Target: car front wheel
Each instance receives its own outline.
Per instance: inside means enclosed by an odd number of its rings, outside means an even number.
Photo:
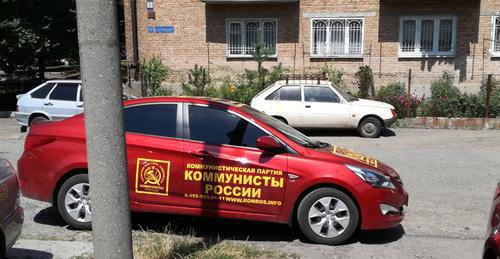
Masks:
[[[71,177],[65,181],[59,190],[57,198],[57,206],[60,214],[65,221],[72,227],[78,229],[91,229],[91,222],[92,218],[91,207],[91,203],[89,195],[90,188],[87,174],[79,174]]]
[[[297,219],[299,227],[301,231],[307,239],[315,243],[331,245],[337,245],[345,243],[355,232],[359,223],[359,212],[353,200],[343,192],[334,188],[319,188],[306,195],[300,203],[297,213]]]
[[[374,138],[378,137],[381,131],[382,127],[381,123],[377,118],[373,117],[366,117],[359,125],[358,130],[361,136],[367,138]]]

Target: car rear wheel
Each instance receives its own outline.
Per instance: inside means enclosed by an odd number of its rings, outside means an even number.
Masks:
[[[90,188],[87,174],[78,174],[67,179],[63,184],[59,190],[57,198],[57,206],[60,214],[67,224],[77,229],[91,229],[91,222],[92,218],[91,207],[91,203],[89,195]]]
[[[300,203],[297,213],[298,224],[301,231],[307,239],[315,243],[331,245],[338,245],[346,242],[355,232],[359,223],[359,212],[353,200],[343,192],[334,188],[319,188],[306,195]]]
[[[32,118],[29,123],[29,125],[30,125],[41,122],[48,121],[48,118],[47,118],[43,116],[37,116],[33,118]]]
[[[366,117],[359,125],[358,130],[361,136],[367,138],[375,138],[379,136],[382,126],[380,122],[377,118],[373,117]]]

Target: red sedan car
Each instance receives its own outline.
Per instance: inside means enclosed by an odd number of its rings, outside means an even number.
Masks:
[[[339,147],[313,140],[283,123],[244,104],[207,98],[167,97],[159,97],[125,101],[124,114],[129,174],[130,207],[132,211],[233,218],[294,224],[296,222],[305,237],[314,242],[326,244],[339,244],[345,242],[358,229],[381,229],[397,226],[404,217],[403,208],[408,202],[408,196],[396,171],[376,159]],[[84,123],[83,114],[62,121],[32,126],[26,139],[24,152],[18,163],[21,190],[26,197],[53,203],[67,223],[76,228],[89,229],[91,225],[91,202],[89,198],[90,188],[88,183]]]
[[[484,254],[483,259],[495,259],[500,258],[500,181],[499,181],[496,189],[491,209],[491,214],[487,232],[487,238],[484,249]]]

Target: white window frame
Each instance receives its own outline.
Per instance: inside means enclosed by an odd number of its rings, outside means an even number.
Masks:
[[[492,33],[491,40],[492,38],[491,45],[491,50],[490,50],[492,58],[493,57],[500,57],[500,42],[496,42],[495,40],[497,35],[496,36],[497,30],[497,26],[498,26],[500,30],[500,16],[492,16]],[[497,45],[499,46],[499,50],[495,50],[495,46]],[[499,23],[497,24],[497,19]]]
[[[403,16],[400,18],[399,39],[398,54],[400,58],[414,58],[437,57],[454,57],[456,49],[456,36],[457,20],[456,16],[431,16],[424,15],[420,16]],[[440,32],[439,27],[439,23],[441,19],[447,19],[452,20],[452,34],[451,51],[439,51],[439,36]],[[415,50],[412,52],[402,52],[403,34],[403,20],[413,20],[416,22],[415,35]],[[420,40],[421,42],[421,34],[422,20],[434,20],[433,48],[433,51],[421,51]]]
[[[230,54],[230,24],[237,23],[241,24],[242,32],[241,41],[242,39],[242,44],[246,45],[246,28],[245,24],[248,22],[259,22],[259,34],[261,38],[263,38],[264,30],[263,26],[265,22],[274,22],[276,27],[275,36],[275,55],[269,55],[270,58],[276,58],[278,54],[278,22],[276,18],[231,18],[226,20],[226,58],[252,58],[252,54]]]
[[[313,17],[310,21],[310,56],[313,58],[333,58],[337,57],[342,58],[362,58],[364,51],[364,37],[365,21],[364,17]],[[326,26],[326,42],[327,46],[326,48],[328,53],[320,53],[314,54],[314,21],[318,20],[325,20],[330,22],[337,20],[344,20],[346,23],[350,20],[359,20],[362,22],[361,35],[361,52],[353,54],[348,53],[349,49],[349,26],[345,26],[344,30],[344,54],[333,54],[330,50],[332,49],[331,44],[331,26]]]

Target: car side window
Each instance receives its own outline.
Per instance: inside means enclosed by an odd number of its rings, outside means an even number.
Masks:
[[[291,101],[300,101],[301,99],[300,86],[284,86],[282,87],[281,87],[265,98],[267,100],[272,100]]]
[[[50,91],[51,91],[55,84],[56,83],[47,83],[47,84],[43,86],[37,90],[30,94],[32,98],[41,99],[45,99]]]
[[[76,101],[77,94],[78,88],[78,84],[70,83],[58,83],[56,87],[51,93],[49,98],[50,100],[71,101]]]
[[[222,144],[249,147],[256,147],[256,141],[258,137],[269,135],[251,123],[244,119],[227,111],[209,107],[190,105],[189,108],[189,127],[190,139],[218,145],[224,145]]]
[[[305,86],[304,89],[304,98],[306,102],[321,102],[338,103],[340,102],[340,98],[328,87],[316,86]]]
[[[126,132],[148,135],[177,138],[176,126],[177,122],[177,104],[150,104],[146,105],[141,105],[124,108],[124,127]]]

